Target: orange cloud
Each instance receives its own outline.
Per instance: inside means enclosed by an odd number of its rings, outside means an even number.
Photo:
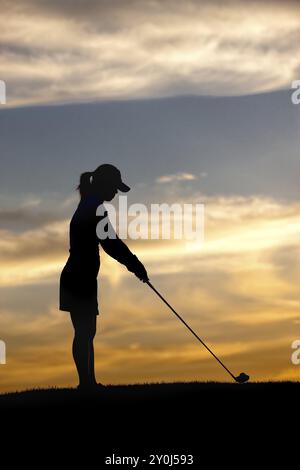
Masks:
[[[300,270],[298,265],[299,247],[300,210],[297,203],[286,206],[279,202],[258,198],[206,198],[206,223],[205,242],[202,247],[183,242],[131,242],[131,247],[145,263],[153,283],[210,346],[237,372],[245,369],[257,380],[277,378],[295,379],[300,377],[300,369],[290,363],[291,344],[296,338],[300,301],[299,290]],[[0,337],[7,343],[7,364],[0,367],[1,390],[48,385],[73,385],[77,382],[70,351],[72,328],[67,312],[58,311],[58,277],[67,255],[68,220],[47,225],[22,233],[2,231],[1,242],[1,275]],[[226,379],[223,372],[145,284],[141,283],[123,267],[103,253],[99,287],[100,313],[96,348],[99,380],[109,383],[120,383],[165,380]]]

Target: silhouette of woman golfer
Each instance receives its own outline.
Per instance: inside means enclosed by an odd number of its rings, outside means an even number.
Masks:
[[[96,382],[94,367],[94,351],[93,342],[96,332],[96,318],[99,313],[98,309],[97,288],[97,277],[100,265],[99,244],[112,257],[126,266],[129,271],[134,273],[141,281],[146,282],[148,278],[146,270],[144,266],[121,239],[114,233],[115,238],[110,237],[99,239],[96,232],[96,227],[100,220],[108,214],[101,216],[96,215],[97,207],[105,201],[111,201],[118,191],[127,192],[131,189],[122,181],[120,172],[115,166],[108,164],[102,164],[93,172],[86,172],[80,175],[80,183],[77,188],[80,193],[81,199],[71,220],[69,232],[70,252],[68,259],[60,275],[59,298],[59,310],[69,311],[75,332],[72,351],[79,378],[78,390],[95,390],[102,386]]]

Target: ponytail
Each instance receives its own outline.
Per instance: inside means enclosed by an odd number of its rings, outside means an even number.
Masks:
[[[81,174],[80,178],[80,182],[76,189],[79,190],[79,191],[81,198],[86,196],[91,193],[92,185],[90,180],[93,173],[94,172],[85,172]]]

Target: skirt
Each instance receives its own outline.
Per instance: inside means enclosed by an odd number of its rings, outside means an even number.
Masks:
[[[70,311],[82,312],[85,315],[99,315],[98,300],[98,288],[97,277],[99,269],[99,263],[97,258],[89,262],[79,263],[70,257],[69,258],[60,275],[59,290],[59,310],[71,312]]]

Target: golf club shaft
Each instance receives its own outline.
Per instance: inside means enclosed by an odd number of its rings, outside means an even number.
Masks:
[[[149,286],[159,297],[171,310],[177,317],[186,327],[210,353],[230,375],[235,381],[235,377],[231,372],[223,363],[213,352],[204,342],[193,330],[184,320],[174,309],[164,298],[156,289],[151,283],[150,281],[146,281],[146,282]]]

